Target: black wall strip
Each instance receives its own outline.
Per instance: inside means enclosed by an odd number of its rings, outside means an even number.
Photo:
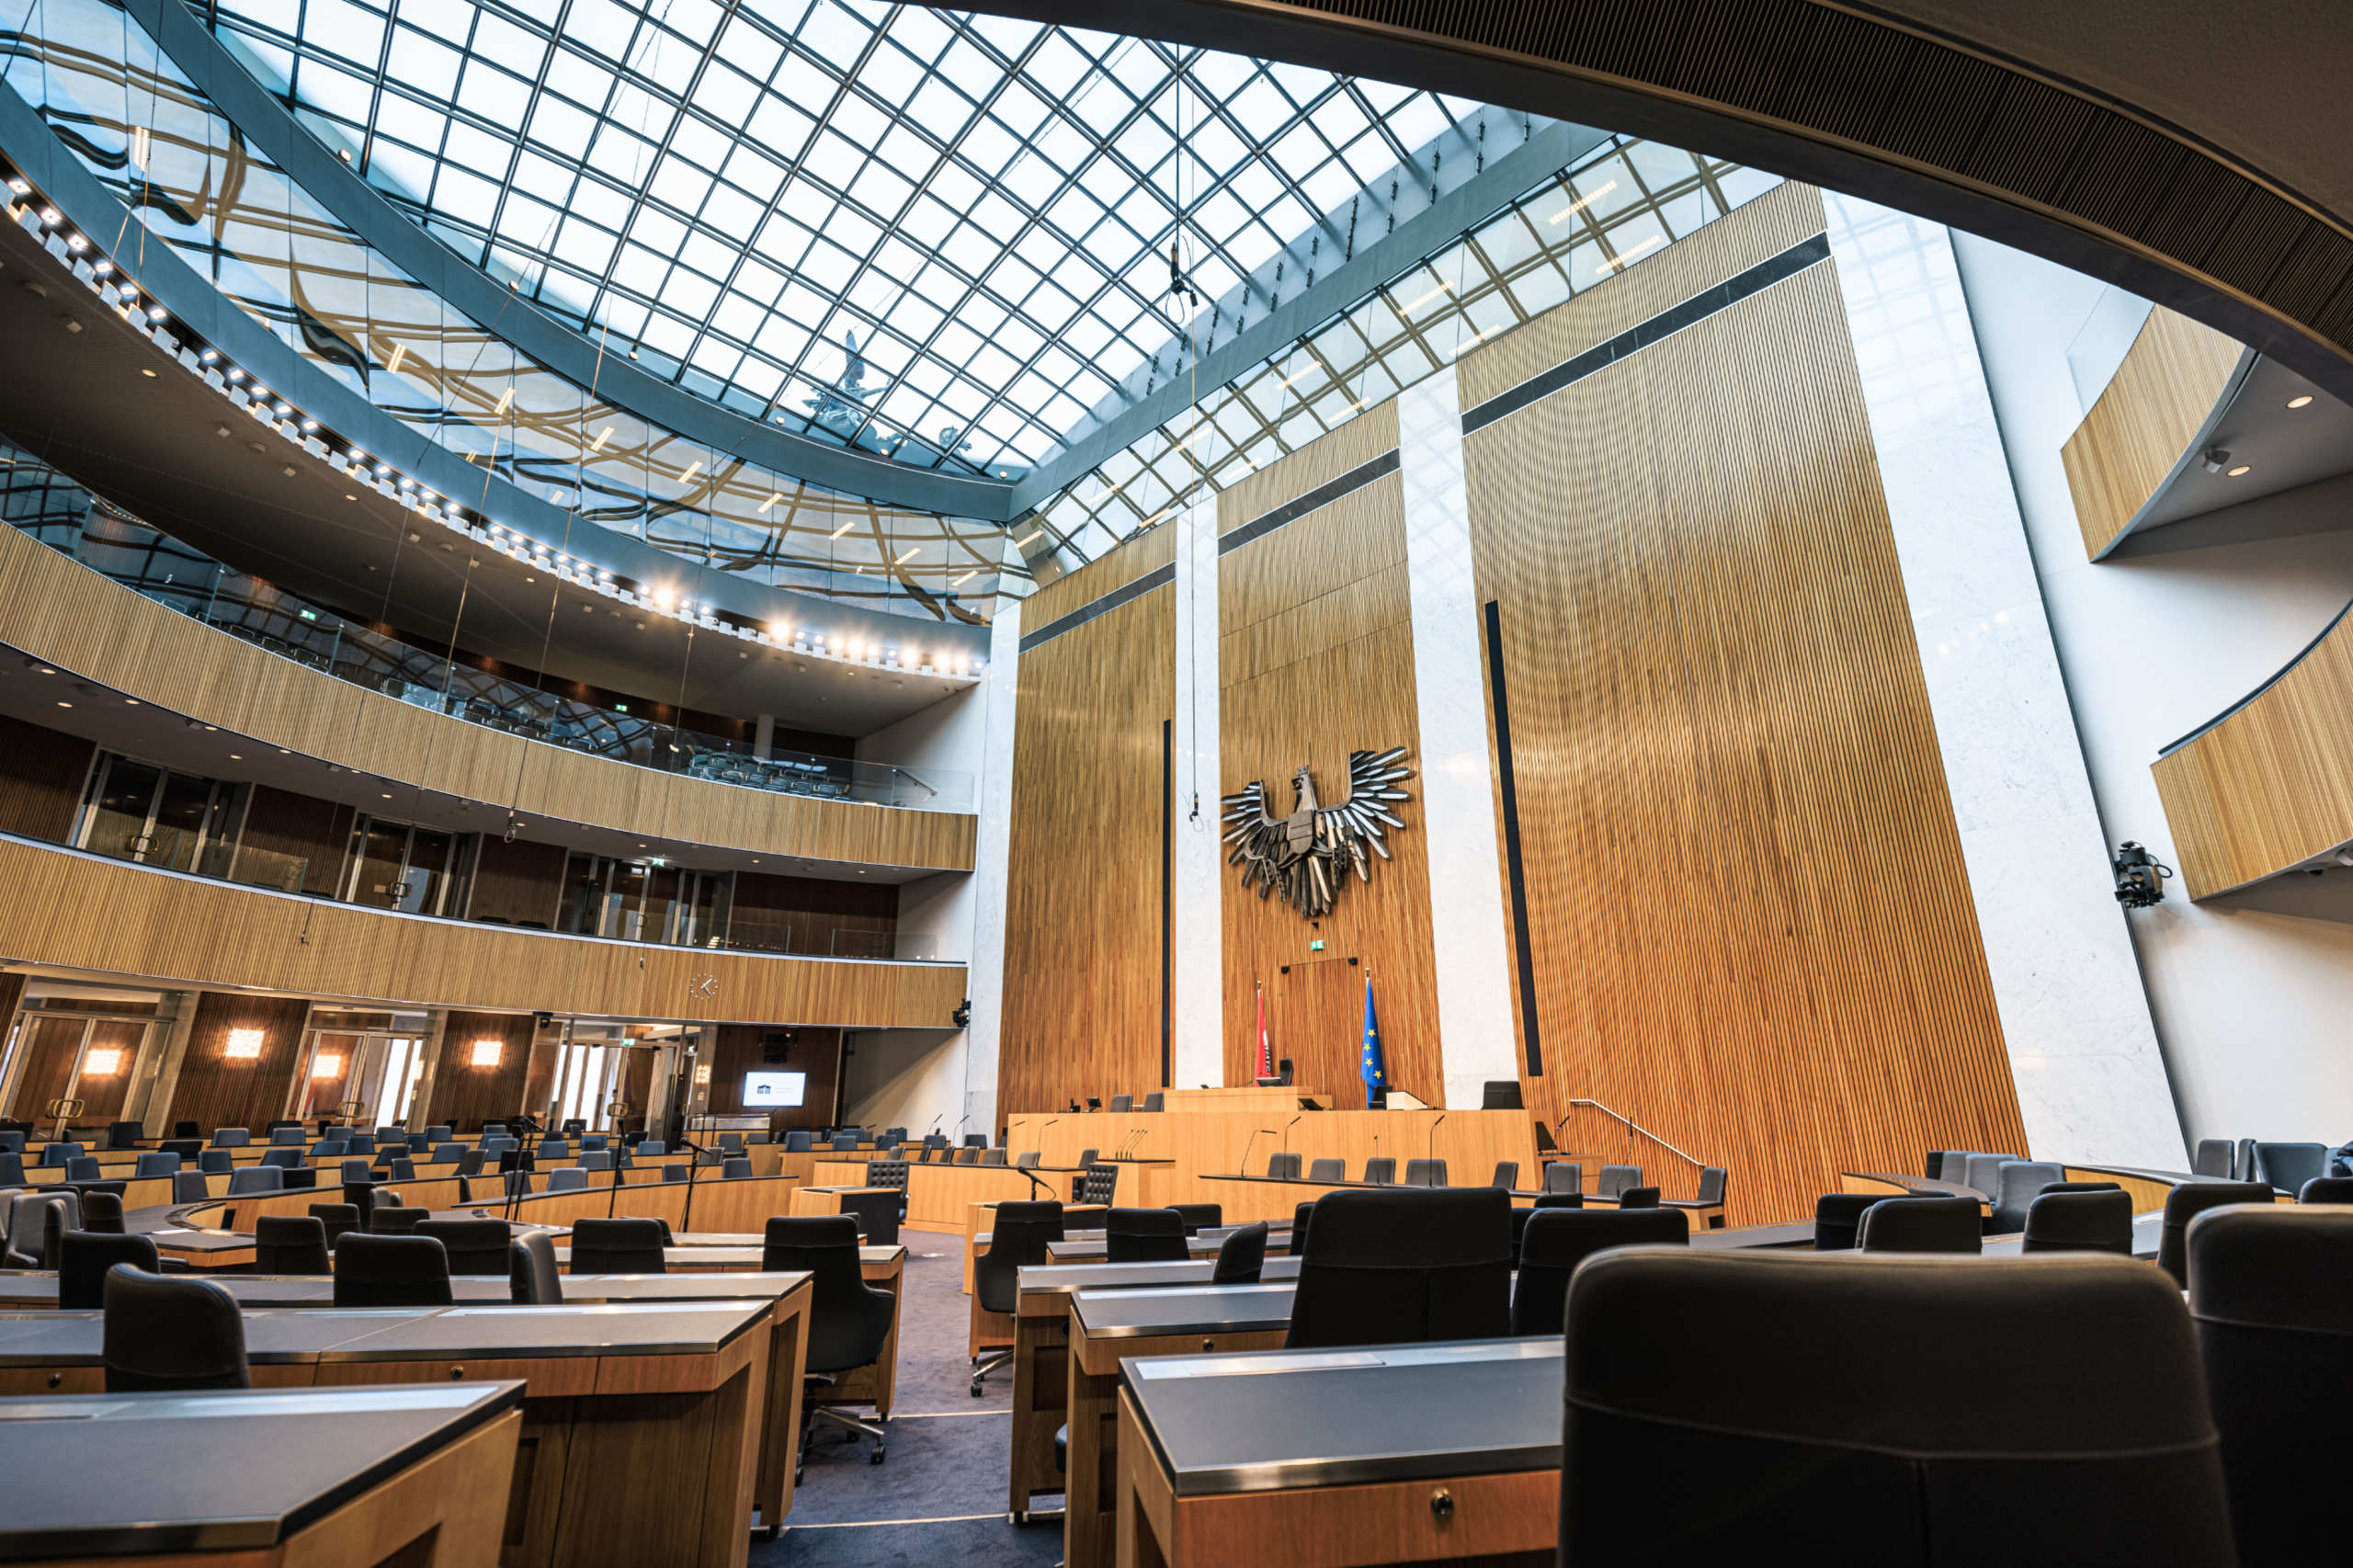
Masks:
[[[1173,720],[1164,720],[1162,737],[1161,841],[1161,1059],[1159,1082],[1163,1088],[1173,1087],[1172,968],[1173,876],[1172,807],[1173,787]]]
[[[1019,650],[1025,653],[1097,617],[1120,607],[1160,586],[1174,584],[1174,562],[1157,569],[1024,636],[1019,642]]]
[[[1534,982],[1520,833],[1518,812],[1507,690],[1500,633],[1499,602],[1492,599],[1483,606],[1487,663],[1498,760],[1506,865],[1518,973],[1526,1072],[1530,1078],[1542,1075],[1543,1062]]]
[[[1398,471],[1401,454],[1392,449],[1350,471],[1313,491],[1247,522],[1220,538],[1218,550],[1221,556],[1255,540],[1354,491]]]
[[[1520,410],[1765,289],[1829,257],[1827,233],[1810,238],[1641,323],[1622,334],[1462,413],[1461,426],[1466,435]]]

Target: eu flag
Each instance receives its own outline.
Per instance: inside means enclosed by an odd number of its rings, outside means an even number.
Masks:
[[[1385,1091],[1386,1080],[1380,1034],[1370,978],[1368,973],[1365,987],[1360,1074],[1370,1097]]]

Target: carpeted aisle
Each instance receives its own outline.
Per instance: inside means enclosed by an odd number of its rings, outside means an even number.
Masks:
[[[1046,1568],[1061,1560],[1060,1515],[1019,1528],[1006,1520],[1011,1367],[991,1375],[983,1400],[969,1396],[970,1366],[965,1352],[970,1300],[961,1293],[956,1236],[906,1231],[907,1259],[899,1346],[898,1389],[884,1465],[868,1463],[869,1440],[842,1441],[838,1429],[819,1426],[784,1533],[775,1543],[753,1540],[750,1561],[757,1568],[890,1568],[901,1564],[935,1568]]]

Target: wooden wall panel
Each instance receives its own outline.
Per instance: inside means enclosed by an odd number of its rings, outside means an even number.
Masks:
[[[95,748],[91,743],[35,724],[0,714],[0,831],[51,840],[63,840],[72,827]]]
[[[1263,983],[1274,1054],[1292,1060],[1297,1081],[1330,1092],[1338,1108],[1362,1108],[1367,1096],[1358,1072],[1364,977],[1372,973],[1390,1084],[1438,1106],[1444,1103],[1422,806],[1402,480],[1392,473],[1223,555],[1220,569],[1221,797],[1263,780],[1274,812],[1293,808],[1292,775],[1302,763],[1312,767],[1320,800],[1332,803],[1346,794],[1349,752],[1407,746],[1415,799],[1396,810],[1407,827],[1391,832],[1392,860],[1374,859],[1370,882],[1347,881],[1329,915],[1311,924],[1277,898],[1244,891],[1237,867],[1222,869],[1224,928],[1224,1082],[1247,1083],[1255,1071],[1256,987]],[[1395,406],[1387,403],[1227,491],[1219,498],[1222,534],[1395,448]]]
[[[2172,832],[2184,890],[2192,899],[2204,898],[2282,871],[2353,840],[2353,617],[2341,619],[2302,658],[2233,714],[2153,764],[2153,771]]]
[[[963,966],[799,959],[624,943],[404,915],[184,877],[68,850],[0,839],[0,951],[21,960],[198,985],[244,985],[339,999],[679,1021],[767,1021],[866,1028],[944,1028],[967,989]]]
[[[881,939],[881,950],[888,951],[897,925],[897,886],[740,871],[735,879],[730,936],[735,941],[758,944],[762,949],[824,956],[835,951],[834,932],[850,933],[851,941],[844,945],[844,956],[865,956],[867,949],[855,943],[859,935]]]
[[[446,1016],[438,1060],[434,1068],[429,1119],[471,1134],[484,1119],[508,1118],[525,1109],[536,1031],[532,1014],[452,1010]],[[499,1061],[493,1066],[476,1066],[472,1059],[476,1041],[494,1040],[500,1044]]]
[[[1021,624],[1025,634],[1033,632],[1114,591],[1173,562],[1175,528],[1164,525],[1145,531],[1053,582],[1041,585],[1021,605]]]
[[[802,1028],[795,1029],[784,1061],[770,1070],[803,1072],[808,1075],[802,1107],[771,1113],[771,1126],[778,1131],[833,1126],[836,1115],[844,1042],[841,1030]],[[723,1025],[719,1027],[710,1060],[713,1072],[707,1103],[712,1114],[743,1114],[742,1085],[745,1073],[766,1068],[762,1043],[769,1027],[752,1025]]]
[[[537,921],[552,925],[557,916],[567,855],[563,846],[534,843],[520,839],[506,843],[497,832],[481,835],[469,913],[472,919],[499,918],[513,923]]]
[[[301,886],[303,892],[330,895],[337,884],[345,864],[355,812],[348,806],[258,785],[251,792],[239,845],[240,873],[247,873],[263,856],[296,856],[308,862]]]
[[[1734,1223],[1802,1218],[1843,1169],[1911,1169],[1928,1147],[2024,1148],[2024,1135],[1972,911],[1836,275],[1823,263],[1466,437],[1468,492],[1480,598],[1499,601],[1544,1073],[1525,1082],[1529,1108],[1549,1121],[1575,1096],[1601,1100],[1701,1160],[1729,1166]],[[1675,1191],[1692,1179],[1681,1163],[1655,1153],[1643,1161]]]
[[[2157,304],[2151,312],[2111,381],[2063,447],[2062,455],[2087,556],[2096,559],[2110,546],[2162,485],[2234,380],[2244,346],[2227,335]]]
[[[153,1127],[166,1127],[176,1120],[193,1120],[208,1139],[215,1129],[242,1126],[257,1132],[281,1115],[300,1059],[302,1032],[309,1004],[301,999],[207,991],[199,996],[180,1072],[169,1106],[150,1112]],[[262,1030],[261,1055],[253,1059],[231,1059],[225,1055],[231,1031],[249,1028]]]
[[[1172,715],[1175,592],[1163,585],[1022,653],[1019,663],[1006,912],[1006,989],[1000,1024],[998,1114],[1062,1108],[1074,1098],[1145,1092],[1161,1085],[1164,1028],[1165,728]],[[1040,605],[1049,589],[1023,603],[1023,627],[1031,631],[1096,597]],[[1131,551],[1172,531],[1163,528],[1122,548]],[[1086,578],[1091,567],[1051,585],[1055,588]]]
[[[165,609],[11,528],[0,532],[0,641],[89,679],[238,735],[465,800],[514,803],[522,814],[766,854],[941,869],[971,869],[975,816],[811,799],[676,777],[489,730],[342,682]]]

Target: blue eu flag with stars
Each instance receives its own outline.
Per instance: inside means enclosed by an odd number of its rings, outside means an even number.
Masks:
[[[1368,973],[1365,988],[1360,1074],[1370,1096],[1384,1092],[1386,1085],[1385,1069],[1370,977]]]

